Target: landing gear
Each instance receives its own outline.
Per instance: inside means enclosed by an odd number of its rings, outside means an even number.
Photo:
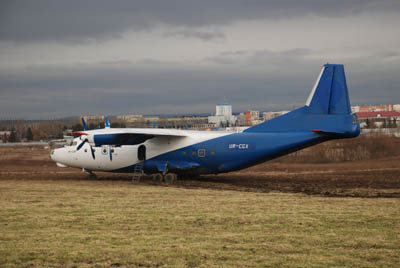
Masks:
[[[155,182],[162,182],[163,180],[163,175],[160,173],[154,173],[156,174],[152,174],[152,180]]]
[[[88,178],[91,180],[97,180],[97,178],[96,173],[95,175],[92,171],[88,170],[84,169],[86,168],[82,168],[83,173],[84,172],[88,172]]]
[[[164,175],[161,173],[156,173],[152,175],[152,180],[155,182],[167,182],[169,183],[177,181],[177,175],[173,173],[168,173]]]
[[[164,181],[167,182],[175,182],[177,179],[177,175],[173,173],[167,173],[164,177]]]
[[[89,179],[92,180],[97,180],[97,175],[91,172],[89,172]]]

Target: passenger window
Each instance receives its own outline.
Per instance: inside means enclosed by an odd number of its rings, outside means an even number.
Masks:
[[[205,157],[205,149],[199,149],[198,152],[198,157]]]

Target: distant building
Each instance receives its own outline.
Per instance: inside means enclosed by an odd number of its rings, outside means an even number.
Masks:
[[[266,121],[270,120],[277,117],[285,114],[291,111],[278,111],[276,112],[263,112],[263,120]]]
[[[245,126],[246,124],[245,114],[243,112],[238,115],[237,116],[237,125],[241,126]]]
[[[372,112],[359,112],[358,111],[357,116],[359,119],[368,118],[387,118],[400,119],[400,112],[396,111],[376,111]]]
[[[396,111],[374,111],[372,112],[357,112],[357,116],[359,121],[362,128],[377,128],[375,127],[392,128],[397,127],[399,126],[400,118],[400,112]]]
[[[216,107],[216,114],[213,116],[209,116],[208,119],[208,123],[210,124],[214,124],[217,126],[233,126],[235,125],[237,120],[236,116],[232,116],[232,106],[229,104],[224,103],[226,104],[218,104]]]
[[[86,115],[81,117],[84,118],[85,121],[93,120],[94,121],[104,121],[105,117],[104,115]]]
[[[366,112],[382,112],[399,111],[400,113],[400,104],[385,104],[383,105],[366,105],[356,106],[352,106],[351,109],[353,113]]]
[[[133,121],[137,120],[141,120],[143,117],[143,115],[135,114],[129,115],[125,114],[127,115],[117,115],[116,118],[118,120]]]
[[[251,110],[247,110],[245,113],[245,119],[246,125],[254,125],[260,123],[260,120],[259,111]]]
[[[160,120],[160,118],[158,117],[143,117],[142,120],[144,120],[146,122],[156,122]]]

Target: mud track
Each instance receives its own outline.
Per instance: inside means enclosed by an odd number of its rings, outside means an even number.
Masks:
[[[400,156],[371,160],[351,162],[320,164],[296,164],[280,162],[268,162],[242,171],[225,174],[202,176],[196,179],[186,178],[172,184],[161,184],[152,182],[148,177],[140,182],[131,184],[131,174],[114,174],[99,172],[97,177],[105,183],[132,185],[138,184],[162,187],[197,188],[221,190],[246,191],[265,193],[271,192],[296,193],[334,197],[352,197],[375,198],[379,197],[392,198],[400,198]],[[59,168],[49,159],[49,151],[41,147],[18,147],[13,148],[0,148],[0,180],[50,180],[54,181],[61,180],[88,180],[87,174],[78,169],[64,168]]]

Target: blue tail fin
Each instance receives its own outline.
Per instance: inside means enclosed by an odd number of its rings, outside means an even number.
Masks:
[[[333,64],[326,64],[322,69],[320,74],[308,99],[306,104],[309,108],[309,112],[315,114],[350,114],[351,112],[349,97],[343,65]]]
[[[281,116],[265,122],[245,130],[245,132],[272,132],[295,131],[312,131],[322,133],[326,133],[345,134],[345,136],[357,136],[359,132],[359,124],[354,122],[355,116],[351,112],[349,97],[343,65],[335,64],[325,64],[307,100],[306,105]]]

